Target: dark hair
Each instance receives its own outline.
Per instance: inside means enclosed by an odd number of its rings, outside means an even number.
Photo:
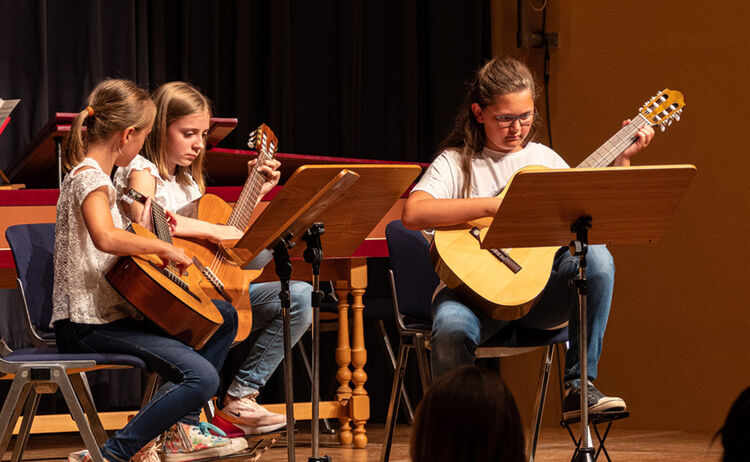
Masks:
[[[410,456],[413,462],[447,462],[468,461],[525,462],[524,435],[515,400],[497,371],[464,365],[440,377],[427,391],[417,410],[411,436]]]
[[[132,127],[139,131],[149,126],[153,123],[155,111],[154,105],[146,91],[140,88],[133,81],[116,79],[106,79],[97,84],[88,97],[87,108],[80,112],[73,120],[62,160],[64,170],[69,171],[83,160],[90,145],[108,139],[113,133]],[[83,130],[83,124],[85,120],[86,125],[85,136]]]
[[[211,117],[211,101],[196,88],[187,82],[175,81],[163,84],[154,91],[152,97],[156,107],[156,116],[153,128],[146,141],[144,147],[145,156],[156,165],[162,178],[167,180],[170,175],[166,165],[168,126],[180,118],[196,114],[208,113]],[[186,185],[190,183],[188,172],[192,176],[202,192],[205,192],[204,166],[205,158],[205,146],[188,168],[177,165],[174,173],[176,181],[180,184]]]
[[[748,438],[750,435],[750,386],[743,391],[739,395],[732,405],[723,425],[714,437],[721,435],[721,441],[724,449],[723,462],[733,462],[746,461],[750,452],[750,442]]]
[[[461,152],[462,158],[461,166],[464,174],[463,197],[468,197],[471,185],[471,162],[474,157],[481,153],[486,144],[486,138],[482,124],[477,122],[471,109],[471,104],[476,103],[483,109],[493,104],[497,96],[531,89],[532,97],[536,102],[537,91],[535,79],[526,65],[515,59],[508,57],[496,57],[489,61],[478,70],[470,82],[465,96],[460,106],[452,129],[440,144],[440,151],[452,148]],[[533,125],[522,145],[525,146],[532,138],[535,130]]]

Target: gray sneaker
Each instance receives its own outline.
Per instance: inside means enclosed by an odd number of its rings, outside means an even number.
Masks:
[[[610,397],[606,396],[589,382],[587,390],[588,412],[591,414],[617,412],[626,411],[626,406],[625,401],[618,397]],[[567,388],[563,406],[563,418],[567,420],[576,418],[580,418],[580,388],[577,387]]]

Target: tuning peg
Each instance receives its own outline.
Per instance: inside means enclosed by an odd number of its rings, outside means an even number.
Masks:
[[[667,122],[667,126],[671,126],[671,125],[673,121],[673,120],[671,117]]]
[[[663,123],[659,125],[661,132],[664,132],[666,129],[666,127]]]
[[[676,121],[680,121],[681,115],[680,117],[679,111],[674,117],[674,118]]]

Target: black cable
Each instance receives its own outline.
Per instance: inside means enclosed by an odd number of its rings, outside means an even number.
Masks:
[[[548,148],[553,149],[551,121],[549,97],[550,62],[549,42],[546,35],[546,20],[548,3],[543,9],[542,26],[542,32],[541,32],[545,50],[544,59],[544,66],[543,77],[544,81],[545,103],[548,138]]]

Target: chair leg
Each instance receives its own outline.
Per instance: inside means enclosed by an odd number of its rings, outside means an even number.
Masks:
[[[418,365],[423,388],[424,392],[432,385],[432,378],[428,361],[426,347],[426,338],[422,333],[416,335],[414,341],[416,349]]]
[[[69,374],[71,383],[80,401],[82,407],[92,428],[93,433],[99,446],[103,445],[108,438],[100,419],[94,403],[93,398],[85,373]]]
[[[28,382],[28,379],[22,377],[23,372],[29,373],[21,368],[16,374],[0,413],[0,459],[5,452],[8,446],[17,421],[21,413],[21,410],[27,400],[32,384]]]
[[[529,447],[527,451],[529,455],[529,462],[533,462],[534,460],[543,413],[545,400],[547,391],[550,372],[554,355],[554,351],[555,345],[548,345],[541,366],[535,408],[535,412],[531,437],[529,441]]]
[[[77,426],[85,445],[88,450],[93,462],[103,462],[103,458],[99,446],[90,426],[85,416],[79,400],[80,398],[75,391],[69,378],[64,368],[60,367],[51,368],[52,379],[57,383],[69,409],[69,411]]]
[[[33,421],[37,411],[41,396],[32,384],[29,388],[29,394],[26,400],[26,405],[24,406],[22,423],[20,427],[11,458],[11,462],[20,462],[24,451],[27,445]]]
[[[140,407],[142,408],[152,399],[155,394],[160,382],[160,376],[154,372],[150,372],[145,387],[143,396]]]
[[[403,384],[404,377],[409,351],[413,346],[404,344],[402,339],[399,349],[399,356],[396,370],[394,373],[393,381],[388,410],[380,461],[385,462],[389,461],[393,435],[395,429],[400,399],[398,395],[400,388]]]
[[[394,373],[396,369],[396,359],[390,343],[390,339],[386,332],[384,323],[382,320],[378,320],[378,324],[381,332],[382,339]],[[405,385],[402,384],[401,389],[401,396],[405,407],[407,411],[407,416],[410,425],[414,420],[414,411],[407,393]]]

